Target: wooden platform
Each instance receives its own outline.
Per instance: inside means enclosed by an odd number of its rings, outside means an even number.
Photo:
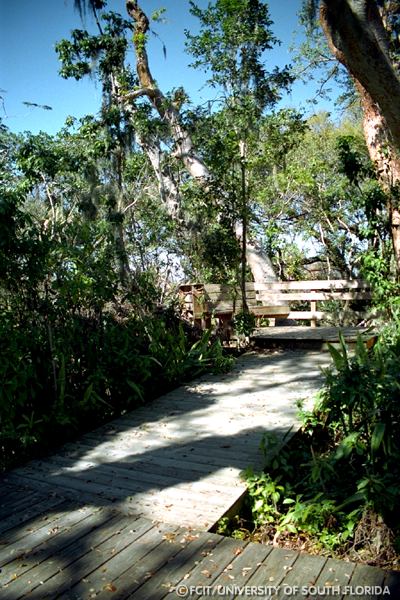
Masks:
[[[245,488],[239,477],[240,470],[250,465],[263,466],[259,443],[264,431],[274,431],[282,437],[296,421],[296,400],[312,393],[319,386],[319,366],[328,360],[327,355],[307,352],[287,352],[271,355],[248,355],[240,361],[235,371],[222,377],[209,376],[164,396],[153,403],[123,417],[85,436],[77,443],[68,445],[46,460],[35,461],[2,477],[0,492],[0,598],[5,600],[32,599],[84,600],[92,598],[137,598],[148,600],[186,596],[192,598],[214,595],[231,598],[250,594],[238,591],[240,586],[266,586],[264,597],[298,597],[292,593],[296,586],[324,585],[329,586],[390,585],[393,599],[399,589],[399,575],[375,569],[224,538],[206,531],[241,497]],[[217,586],[239,586],[236,591],[226,592]],[[344,591],[335,597],[348,598]]]
[[[347,344],[351,346],[355,344],[358,336],[361,335],[366,341],[376,335],[368,329],[360,327],[323,327],[283,326],[257,328],[252,335],[251,338],[255,346],[267,348],[298,348],[318,350],[327,350],[328,344],[339,345],[339,334],[342,334]]]
[[[255,596],[266,598],[351,598],[357,589],[357,598],[399,598],[399,574],[369,567],[231,539],[196,529],[154,522],[139,516],[127,517],[109,507],[101,508],[65,500],[57,493],[47,495],[12,486],[4,486],[1,491],[0,508],[2,517],[0,527],[1,599],[6,600],[51,600],[128,599],[153,600],[183,597],[197,598],[214,596],[228,598]],[[359,593],[366,585],[375,591],[366,595]],[[316,587],[327,593],[315,596]],[[385,596],[378,592],[388,586]]]
[[[259,445],[266,430],[283,437],[296,422],[297,414],[296,399],[308,396],[317,390],[320,382],[320,366],[329,359],[317,353],[290,352],[272,356],[248,355],[240,360],[235,370],[223,376],[211,376],[175,390],[119,419],[82,437],[78,442],[64,446],[61,451],[45,460],[36,460],[14,471],[8,478],[14,482],[31,485],[40,490],[57,490],[74,497],[103,506],[112,503],[125,513],[142,515],[147,518],[209,529],[242,495],[246,488],[239,474],[250,465],[261,469],[265,462]]]

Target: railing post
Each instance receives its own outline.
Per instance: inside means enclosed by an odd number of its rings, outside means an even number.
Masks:
[[[315,300],[311,300],[310,303],[311,312],[314,313],[316,313],[317,309],[317,301]],[[317,320],[315,316],[311,318],[311,326],[312,328],[316,328],[317,326]]]

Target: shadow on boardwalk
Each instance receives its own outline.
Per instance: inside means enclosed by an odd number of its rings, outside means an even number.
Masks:
[[[273,432],[282,438],[296,422],[296,401],[315,391],[320,381],[319,365],[327,360],[315,354],[294,352],[269,356],[251,356],[240,362],[235,371],[222,377],[205,377],[84,436],[78,442],[64,446],[59,452],[44,460],[33,461],[3,477],[3,486],[0,499],[0,546],[1,584],[7,586],[1,593],[2,598],[16,600],[27,595],[35,600],[50,598],[110,597],[113,585],[106,586],[134,565],[136,575],[143,584],[147,572],[141,566],[143,557],[153,557],[147,565],[150,574],[186,548],[186,543],[175,542],[177,532],[189,543],[201,540],[219,540],[218,536],[206,538],[189,533],[178,526],[205,531],[223,515],[241,495],[245,488],[239,477],[240,471],[250,465],[261,468],[264,460],[258,446],[265,431]],[[84,581],[92,571],[97,573],[95,595],[70,595],[71,582]]]

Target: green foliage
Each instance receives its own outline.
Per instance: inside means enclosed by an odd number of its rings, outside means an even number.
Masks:
[[[242,311],[235,315],[233,322],[233,326],[235,330],[238,334],[246,336],[250,336],[254,330],[256,326],[256,321],[254,315],[247,311]]]
[[[211,71],[211,85],[220,86],[237,102],[248,110],[251,103],[255,102],[259,110],[275,104],[280,97],[281,90],[289,85],[292,81],[287,68],[280,70],[276,68],[271,74],[265,71],[262,58],[264,52],[272,48],[278,41],[271,32],[272,21],[270,19],[267,5],[259,0],[216,0],[203,10],[191,1],[191,13],[199,19],[201,25],[199,34],[193,35],[186,31],[188,51],[196,58],[192,66],[202,67],[207,71]]]
[[[127,215],[125,196],[143,175],[145,166],[139,156],[132,155],[127,165],[127,178],[122,167],[123,191],[116,180],[113,150],[120,148],[118,137],[122,133],[115,115],[107,113],[107,127],[97,119],[86,117],[80,124],[70,118],[65,130],[55,137],[44,134],[13,137],[4,129],[0,129],[1,157],[4,176],[1,182],[0,221],[0,447],[0,468],[75,435],[124,412],[207,369],[227,370],[233,362],[224,355],[220,342],[212,343],[208,331],[199,340],[194,338],[191,329],[183,326],[173,308],[160,310],[160,298],[167,304],[165,291],[160,289],[162,268],[168,269],[167,251],[171,251],[170,230],[155,202],[144,193],[135,204],[135,215]],[[121,279],[119,271],[123,250],[129,258],[128,278]],[[124,244],[121,248],[121,230]]]
[[[290,544],[290,535],[303,540],[310,547],[341,556],[357,547],[363,557],[368,556],[370,561],[381,560],[391,543],[391,534],[374,548],[367,529],[368,522],[384,524],[399,538],[400,525],[397,510],[400,494],[399,476],[400,452],[400,411],[398,402],[400,387],[400,324],[397,318],[382,333],[380,341],[369,351],[360,336],[354,352],[350,352],[341,337],[339,348],[330,347],[333,365],[325,371],[325,384],[319,395],[317,406],[311,413],[302,412],[303,427],[301,433],[296,435],[285,445],[285,441],[270,434],[263,440],[263,449],[267,463],[265,472],[258,473],[248,470],[244,475],[249,489],[248,504],[256,530],[251,535],[270,539],[282,537],[285,543]],[[362,545],[361,538],[368,539],[368,544]],[[226,522],[225,529],[229,530],[233,525]],[[354,544],[356,533],[358,541]]]

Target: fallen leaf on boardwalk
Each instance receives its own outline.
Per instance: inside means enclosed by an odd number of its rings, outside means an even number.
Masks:
[[[175,540],[176,536],[176,534],[174,533],[167,533],[163,535],[163,539],[171,543],[172,542]]]
[[[117,588],[112,583],[108,583],[102,588],[106,591],[113,592],[117,591]]]
[[[283,570],[287,570],[288,571],[292,570],[293,567],[289,566],[285,566],[284,565]]]
[[[247,572],[252,570],[252,567],[245,567],[243,568],[242,569],[242,575],[244,576]]]
[[[232,570],[233,569],[233,565],[231,564],[229,564],[224,570],[224,572],[228,570]]]
[[[236,556],[240,555],[243,551],[243,549],[239,547],[234,550],[234,555]]]
[[[209,578],[211,577],[211,573],[207,570],[203,570],[202,572],[201,570],[201,574],[202,574]]]
[[[269,579],[270,582],[274,581],[275,578],[272,576],[270,576]]]
[[[193,541],[199,538],[199,534],[195,535],[191,534],[185,534],[180,541],[180,543],[184,543],[188,542]]]

